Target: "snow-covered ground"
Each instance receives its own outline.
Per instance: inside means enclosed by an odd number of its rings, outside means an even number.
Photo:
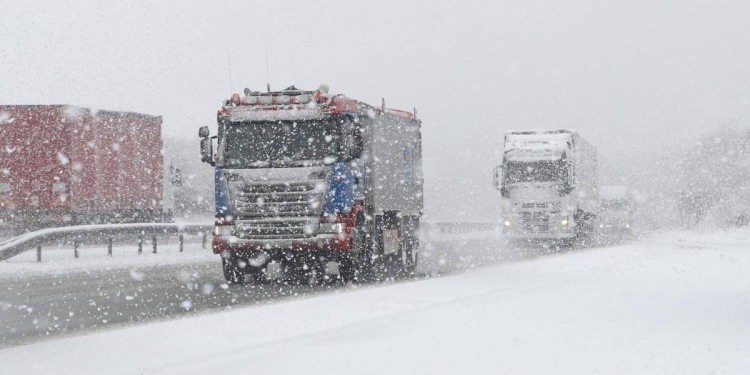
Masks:
[[[49,373],[64,374],[101,373],[186,374],[227,373],[315,373],[338,374],[424,373],[431,374],[479,373],[750,373],[750,230],[735,230],[710,233],[671,232],[656,234],[629,244],[575,251],[516,262],[433,279],[344,289],[338,293],[297,299],[290,302],[208,313],[185,319],[131,327],[0,350],[0,367],[3,373]]]

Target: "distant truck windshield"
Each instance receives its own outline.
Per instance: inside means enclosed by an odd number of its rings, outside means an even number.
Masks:
[[[505,175],[505,184],[510,184],[522,182],[564,182],[567,177],[565,163],[560,159],[555,161],[506,161]]]
[[[600,206],[603,210],[610,211],[628,211],[631,207],[630,201],[626,199],[604,199],[600,201]]]
[[[254,122],[232,123],[226,125],[224,134],[223,165],[230,167],[308,166],[330,164],[336,161],[339,149],[338,140],[338,128],[335,123],[322,121],[274,121],[272,122]]]

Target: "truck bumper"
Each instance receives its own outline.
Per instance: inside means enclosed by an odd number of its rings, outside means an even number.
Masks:
[[[576,236],[575,227],[573,226],[550,226],[547,230],[541,231],[532,229],[528,230],[518,226],[509,226],[503,225],[503,235],[509,239],[527,239],[531,240],[558,239],[568,239]]]
[[[514,240],[527,240],[564,239],[568,239],[573,238],[577,235],[571,232],[541,233],[528,232],[526,233],[520,232],[522,233],[504,231],[504,236],[509,239]]]
[[[349,244],[350,230],[348,227],[344,233],[336,234],[321,234],[314,237],[304,238],[278,239],[248,239],[235,236],[223,236],[213,235],[212,248],[215,254],[220,254],[226,252],[252,252],[277,250],[300,251],[334,251],[345,252],[349,250]]]

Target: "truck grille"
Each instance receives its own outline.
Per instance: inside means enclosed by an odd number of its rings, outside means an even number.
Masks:
[[[254,185],[248,184],[241,185],[239,191],[234,194],[234,213],[237,218],[264,217],[288,217],[319,216],[322,193],[317,190],[314,183],[298,183]]]
[[[282,239],[312,237],[318,235],[319,225],[319,217],[307,217],[309,218],[290,219],[278,220],[280,219],[260,220],[239,220],[235,222],[235,232],[238,237],[254,239]]]
[[[529,232],[549,232],[550,228],[550,214],[547,212],[525,212],[521,214],[521,221],[523,230]]]
[[[315,181],[288,183],[247,183],[239,185],[233,195],[233,212],[236,220],[235,233],[242,238],[298,238],[315,236],[318,232],[319,220],[323,195],[322,189],[317,189]]]
[[[554,202],[532,202],[516,203],[516,207],[520,206],[521,208],[526,209],[560,209],[561,204],[558,200]]]

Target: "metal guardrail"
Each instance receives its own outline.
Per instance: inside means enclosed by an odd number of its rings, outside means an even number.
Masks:
[[[436,231],[442,234],[455,234],[468,233],[482,231],[493,231],[500,228],[499,224],[491,223],[456,222],[433,222],[419,224],[429,231]]]
[[[179,236],[180,252],[182,248],[185,234],[191,234],[202,235],[205,248],[206,238],[213,228],[213,224],[209,225],[203,224],[153,223],[136,223],[134,224],[112,224],[73,226],[56,228],[49,228],[27,233],[0,243],[0,261],[4,261],[22,253],[32,250],[36,247],[37,253],[37,261],[41,261],[42,251],[42,246],[57,243],[72,243],[74,247],[74,256],[78,258],[78,245],[83,242],[95,242],[108,241],[108,255],[112,256],[112,249],[113,239],[132,238],[138,238],[138,253],[142,252],[143,239],[152,239],[153,252],[157,252],[157,237]]]
[[[37,254],[37,262],[42,260],[42,247],[52,244],[69,243],[74,246],[74,257],[79,257],[78,246],[84,242],[107,242],[108,248],[108,255],[112,255],[113,240],[127,238],[137,239],[138,253],[142,253],[144,239],[151,239],[154,254],[157,252],[157,237],[179,236],[179,247],[181,252],[185,234],[202,235],[203,245],[205,249],[207,238],[213,228],[213,224],[144,223],[137,223],[133,224],[109,224],[74,226],[42,229],[15,237],[0,243],[0,262],[36,248]],[[446,234],[458,234],[482,231],[493,231],[499,228],[499,224],[489,223],[443,222],[426,222],[421,224],[424,230]]]

